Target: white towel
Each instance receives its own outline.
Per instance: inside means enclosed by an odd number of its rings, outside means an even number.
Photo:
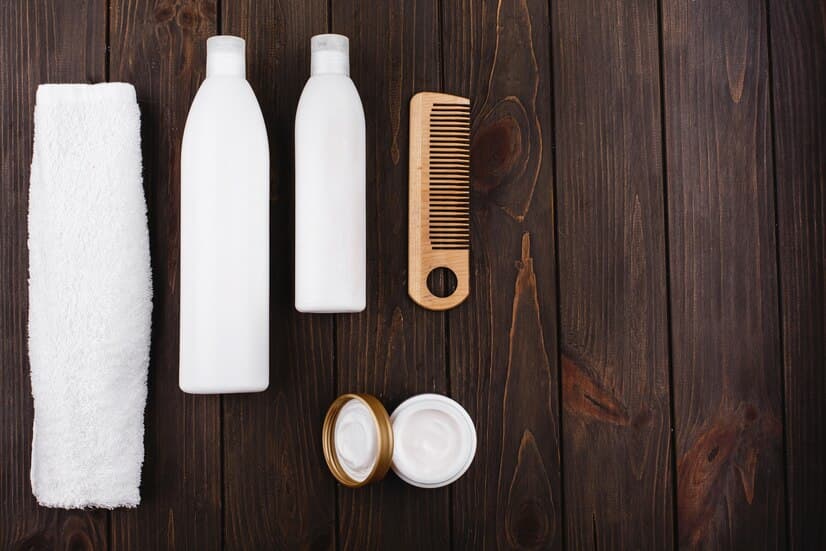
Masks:
[[[147,390],[146,384],[149,355],[152,293],[146,208],[141,179],[140,116],[133,85],[120,83],[89,85],[42,85],[37,89],[34,141],[29,200],[29,350],[34,413],[31,473],[32,492],[42,506],[66,508],[136,506],[139,502],[140,471],[143,460],[143,419]]]

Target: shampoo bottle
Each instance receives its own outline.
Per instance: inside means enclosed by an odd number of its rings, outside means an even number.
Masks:
[[[347,36],[325,34],[311,37],[311,76],[304,87],[297,109],[295,127],[295,308],[302,312],[358,312],[364,310],[366,303],[366,262],[365,119],[360,97],[349,75],[349,49]]]
[[[206,77],[193,100],[184,131],[181,158],[180,366],[179,385],[184,392],[202,394],[261,391],[267,389],[269,374],[269,151],[265,123],[257,100],[245,77],[245,44],[243,39],[231,36],[214,36],[207,40]]]

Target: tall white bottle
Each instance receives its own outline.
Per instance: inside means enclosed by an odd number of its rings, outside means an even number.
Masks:
[[[243,39],[231,36],[215,36],[208,39],[206,77],[193,101],[184,130],[181,159],[180,369],[179,386],[185,392],[202,394],[261,391],[267,389],[269,376],[269,151],[265,123],[253,90],[245,79],[245,44]]]
[[[347,36],[325,34],[311,37],[311,76],[304,88],[297,109],[295,128],[295,308],[302,312],[358,312],[364,310],[366,303],[366,260],[365,119],[360,97],[349,75],[349,48]]]

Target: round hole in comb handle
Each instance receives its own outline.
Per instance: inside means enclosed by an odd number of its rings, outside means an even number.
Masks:
[[[444,267],[437,267],[430,271],[427,277],[427,286],[429,291],[438,298],[445,298],[450,296],[455,292],[458,287],[458,282],[456,274],[450,268]]]

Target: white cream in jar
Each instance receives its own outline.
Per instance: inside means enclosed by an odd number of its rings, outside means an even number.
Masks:
[[[453,400],[438,394],[421,394],[406,400],[391,415],[394,439],[392,468],[400,478],[413,485],[425,488],[445,486],[459,478],[469,467],[475,454],[476,444],[476,432],[472,421],[463,407]]]

